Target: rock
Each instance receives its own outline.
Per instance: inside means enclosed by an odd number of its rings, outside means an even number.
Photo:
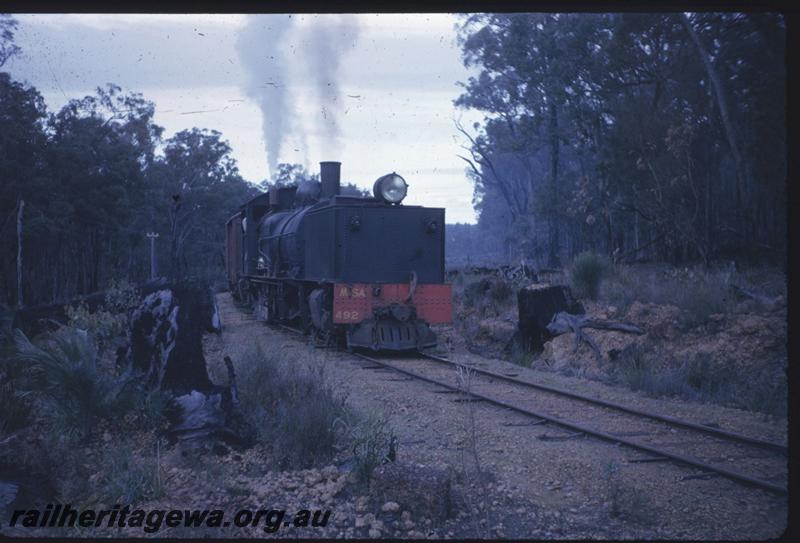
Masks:
[[[369,530],[368,534],[370,538],[374,539],[378,539],[381,535],[381,531],[373,528]]]
[[[388,513],[394,513],[400,510],[400,505],[396,502],[390,501],[385,503],[382,507],[382,511]]]
[[[371,486],[374,493],[388,502],[393,502],[408,509],[420,511],[439,519],[444,519],[449,515],[451,507],[451,483],[449,475],[445,470],[424,465],[397,463],[390,463],[378,467],[372,472]]]
[[[364,517],[358,516],[355,520],[355,527],[358,528],[362,528],[366,526],[366,521]]]
[[[401,514],[401,520],[405,522],[410,521],[411,519],[411,514],[408,510],[404,510]]]

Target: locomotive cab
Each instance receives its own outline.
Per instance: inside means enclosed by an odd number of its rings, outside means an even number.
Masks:
[[[247,203],[228,223],[227,263],[229,281],[237,283],[233,290],[252,304],[258,318],[272,322],[299,323],[303,329],[324,336],[339,336],[349,348],[362,347],[377,350],[408,350],[434,346],[437,340],[429,325],[452,322],[450,285],[444,284],[444,209],[402,205],[408,185],[402,177],[394,172],[381,177],[374,184],[372,198],[341,196],[339,192],[339,162],[322,162],[320,184],[302,184],[290,196],[287,188],[275,188]],[[235,254],[239,246],[243,252],[242,263],[237,269]],[[235,236],[240,221],[241,241]]]

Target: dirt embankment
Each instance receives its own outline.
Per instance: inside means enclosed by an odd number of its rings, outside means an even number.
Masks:
[[[656,396],[677,396],[687,400],[709,401],[780,416],[786,413],[787,305],[779,273],[758,273],[759,278],[776,276],[766,282],[774,286],[756,300],[744,296],[729,277],[660,268],[656,270],[621,270],[618,276],[607,279],[599,301],[580,299],[588,317],[594,319],[627,322],[641,327],[645,333],[637,335],[614,331],[585,329],[584,333],[596,343],[600,352],[599,358],[586,341],[575,347],[575,335],[569,332],[550,339],[539,353],[526,353],[516,341],[518,318],[515,293],[509,296],[494,277],[462,276],[455,281],[455,328],[458,332],[455,341],[474,353],[502,358],[526,366],[620,384]],[[568,277],[552,278],[558,284],[568,283]],[[526,284],[509,284],[511,290],[525,288]],[[637,296],[657,301],[640,301]]]
[[[765,314],[733,313],[710,315],[708,323],[688,329],[681,325],[679,308],[675,306],[635,302],[625,311],[588,302],[584,306],[591,317],[601,319],[621,320],[635,324],[646,330],[642,337],[614,331],[587,330],[596,341],[603,356],[602,363],[613,363],[622,352],[634,345],[647,349],[652,349],[680,361],[706,356],[709,360],[743,369],[756,369],[766,359],[785,356],[787,325],[785,304]],[[548,341],[540,358],[557,368],[567,365],[578,365],[585,368],[597,368],[598,362],[590,348],[583,343],[575,353],[572,334],[565,334]]]

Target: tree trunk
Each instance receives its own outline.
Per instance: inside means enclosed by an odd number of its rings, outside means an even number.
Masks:
[[[558,117],[556,105],[552,101],[549,107],[550,115],[550,123],[551,167],[552,199],[552,205],[555,206],[558,199],[558,181],[560,154],[560,147],[558,135]],[[558,253],[558,246],[560,237],[558,219],[555,207],[550,210],[550,242],[549,259],[548,266],[557,268],[560,264]]]
[[[697,52],[703,63],[712,87],[722,122],[724,131],[735,162],[736,172],[736,182],[735,199],[737,212],[740,216],[744,216],[743,203],[743,196],[746,174],[735,131],[731,120],[725,92],[718,74],[712,63],[708,53],[700,38],[686,15],[680,14],[681,20],[696,48]]]
[[[17,268],[16,272],[17,278],[17,307],[20,308],[24,307],[22,280],[22,268],[23,264],[22,255],[22,224],[25,201],[20,199],[18,207],[17,222]]]

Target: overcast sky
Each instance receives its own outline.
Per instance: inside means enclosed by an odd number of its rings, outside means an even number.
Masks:
[[[397,170],[410,184],[407,203],[445,207],[448,222],[474,222],[472,186],[457,155],[463,142],[453,125],[454,117],[469,125],[481,115],[456,109],[452,102],[462,92],[456,83],[468,79],[456,42],[456,16],[443,14],[277,15],[19,15],[16,40],[23,53],[5,65],[15,78],[27,81],[39,89],[52,112],[69,100],[91,94],[96,87],[112,81],[127,90],[140,92],[156,104],[155,122],[166,128],[165,137],[194,126],[219,130],[230,143],[244,178],[256,182],[267,177],[270,166],[278,162],[299,162],[317,172],[319,160],[341,160],[343,179],[370,188],[376,177]]]

